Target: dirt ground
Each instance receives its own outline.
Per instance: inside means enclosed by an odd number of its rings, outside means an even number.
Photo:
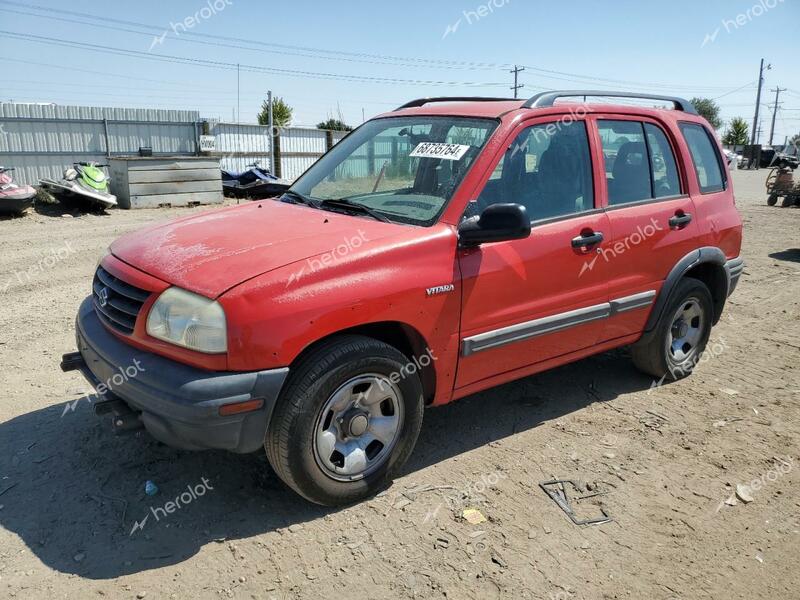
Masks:
[[[263,455],[182,452],[159,445],[145,434],[115,437],[107,423],[93,415],[81,375],[59,371],[60,354],[74,350],[73,319],[101,252],[121,233],[196,209],[114,211],[107,215],[62,216],[57,208],[0,223],[0,356],[3,399],[0,408],[0,596],[20,598],[498,598],[593,599],[797,598],[800,570],[800,476],[796,467],[800,452],[800,210],[766,206],[762,172],[735,172],[738,205],[745,219],[744,275],[697,371],[687,380],[658,386],[634,369],[624,350],[607,353],[427,412],[419,443],[402,476],[387,491],[370,500],[343,510],[322,509],[300,500],[272,474]],[[592,526],[575,526],[537,484],[555,477],[586,482],[603,495],[579,502],[583,513],[597,512],[599,502],[614,521]],[[488,521],[472,525],[461,517],[463,508],[477,508]],[[155,497],[144,494],[145,480],[154,480],[161,490]],[[170,514],[158,509],[178,497],[181,507]],[[735,499],[737,483],[751,487],[740,491],[749,503]]]

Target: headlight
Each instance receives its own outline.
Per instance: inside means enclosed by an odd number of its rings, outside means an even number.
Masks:
[[[152,337],[194,350],[206,353],[222,353],[227,351],[227,338],[226,319],[222,306],[217,302],[196,294],[172,286],[161,294],[151,309],[147,321],[147,333]]]

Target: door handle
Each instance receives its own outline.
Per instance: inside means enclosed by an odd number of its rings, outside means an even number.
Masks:
[[[688,224],[692,221],[692,214],[679,212],[677,213],[668,221],[670,228],[677,229],[675,228],[680,228]]]
[[[592,232],[574,238],[570,241],[573,248],[586,248],[601,243],[604,239],[602,232]]]

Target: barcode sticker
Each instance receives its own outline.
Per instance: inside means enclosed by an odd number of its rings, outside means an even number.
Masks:
[[[424,142],[417,145],[415,149],[411,152],[410,157],[429,158],[436,158],[455,161],[460,160],[471,147],[466,145],[443,143]]]

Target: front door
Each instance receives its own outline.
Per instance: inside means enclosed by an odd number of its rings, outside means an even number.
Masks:
[[[507,150],[489,176],[477,200],[470,203],[467,214],[479,214],[485,207],[494,203],[517,203],[525,206],[533,222],[530,238],[490,244],[460,251],[459,260],[463,283],[461,353],[456,380],[457,389],[552,358],[597,344],[609,311],[605,273],[585,267],[603,246],[610,231],[606,213],[595,205],[595,178],[586,123],[582,120],[552,123],[539,119],[532,124],[522,125],[513,135]]]

